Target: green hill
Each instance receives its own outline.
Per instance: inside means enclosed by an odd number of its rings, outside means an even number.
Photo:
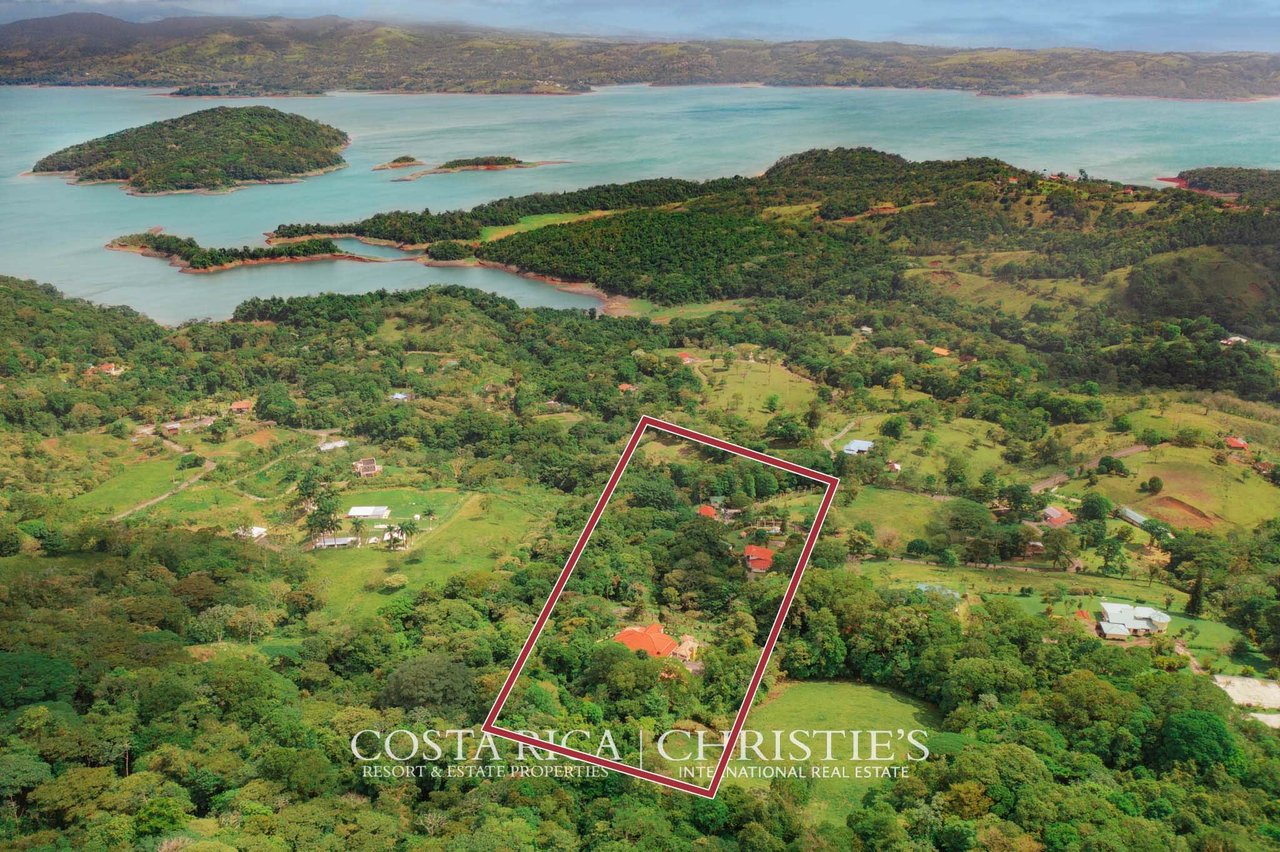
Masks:
[[[78,182],[117,181],[126,183],[132,192],[149,193],[204,189],[223,189],[250,182],[286,180],[340,167],[345,163],[339,152],[348,143],[347,135],[336,128],[268,107],[218,107],[121,131],[57,151],[41,159],[32,169],[38,173],[74,173]]]

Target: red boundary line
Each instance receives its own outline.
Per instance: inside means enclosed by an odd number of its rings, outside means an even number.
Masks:
[[[714,798],[745,722],[751,701],[759,687],[839,482],[835,477],[646,415],[641,417],[526,641],[481,729],[486,733],[706,798]],[[826,490],[769,634],[709,786],[703,787],[543,740],[498,726],[496,721],[570,577],[614,490],[645,432],[649,427],[747,458],[823,483]]]

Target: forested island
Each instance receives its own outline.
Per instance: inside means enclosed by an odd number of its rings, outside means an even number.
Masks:
[[[958,89],[992,95],[1051,93],[1224,99],[1280,96],[1280,55],[1263,53],[1152,53],[1061,48],[1040,50],[962,49],[832,39],[782,42],[758,40],[703,40],[676,42],[557,36],[455,26],[392,24],[327,17],[306,20],[187,18],[136,24],[92,13],[76,13],[0,25],[0,83],[18,84],[171,86],[186,94],[245,91],[267,93],[337,90],[557,94],[583,93],[597,86],[637,83],[665,85],[740,84]]]
[[[345,132],[298,115],[261,106],[243,107],[217,107],[125,130],[57,151],[41,159],[32,169],[35,174],[71,174],[78,183],[121,182],[132,192],[143,194],[204,190],[226,190],[252,183],[287,181],[336,169],[346,164],[340,152],[349,141]]]
[[[529,165],[523,161],[511,156],[482,156],[477,157],[453,159],[442,163],[438,168],[443,171],[478,170],[511,168]]]
[[[340,251],[331,238],[312,238],[263,247],[223,248],[204,248],[193,239],[153,232],[122,236],[113,240],[107,247],[114,250],[133,251],[150,256],[168,259],[174,265],[188,272],[208,272],[248,265],[275,262],[295,262],[305,260],[338,259],[367,261],[371,259]]]
[[[379,164],[373,167],[373,171],[398,169],[426,165],[422,161],[411,155],[401,155],[385,163]]]

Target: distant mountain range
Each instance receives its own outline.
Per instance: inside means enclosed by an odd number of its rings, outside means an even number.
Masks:
[[[843,40],[774,42],[739,40],[643,41],[490,30],[472,26],[394,25],[335,17],[285,18],[170,17],[150,22],[127,21],[98,13],[79,12],[0,25],[0,84],[72,84],[183,87],[186,94],[308,92],[337,89],[493,93],[574,93],[605,85],[633,83],[668,85],[759,83],[774,85],[957,89],[995,95],[1053,93],[1218,99],[1280,96],[1280,53],[1168,53],[1114,52],[1069,48],[1036,50],[943,48]]]

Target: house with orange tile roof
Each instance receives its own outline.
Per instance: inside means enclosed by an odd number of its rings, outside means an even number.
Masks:
[[[671,656],[677,649],[677,641],[664,633],[662,625],[658,623],[652,623],[645,627],[633,626],[625,628],[616,634],[613,639],[633,651],[644,651],[648,656],[663,658]]]
[[[254,401],[247,399],[241,399],[233,402],[230,407],[230,412],[234,415],[241,415],[249,413],[253,409]]]
[[[1062,528],[1075,521],[1074,515],[1064,508],[1053,506],[1048,506],[1043,511],[1042,516],[1045,523],[1052,528]]]
[[[744,557],[747,567],[751,572],[760,573],[767,572],[772,566],[774,551],[766,547],[754,545],[745,545],[744,550]]]
[[[713,519],[717,518],[717,511],[712,505],[702,505],[697,510],[699,515],[706,518]]]

